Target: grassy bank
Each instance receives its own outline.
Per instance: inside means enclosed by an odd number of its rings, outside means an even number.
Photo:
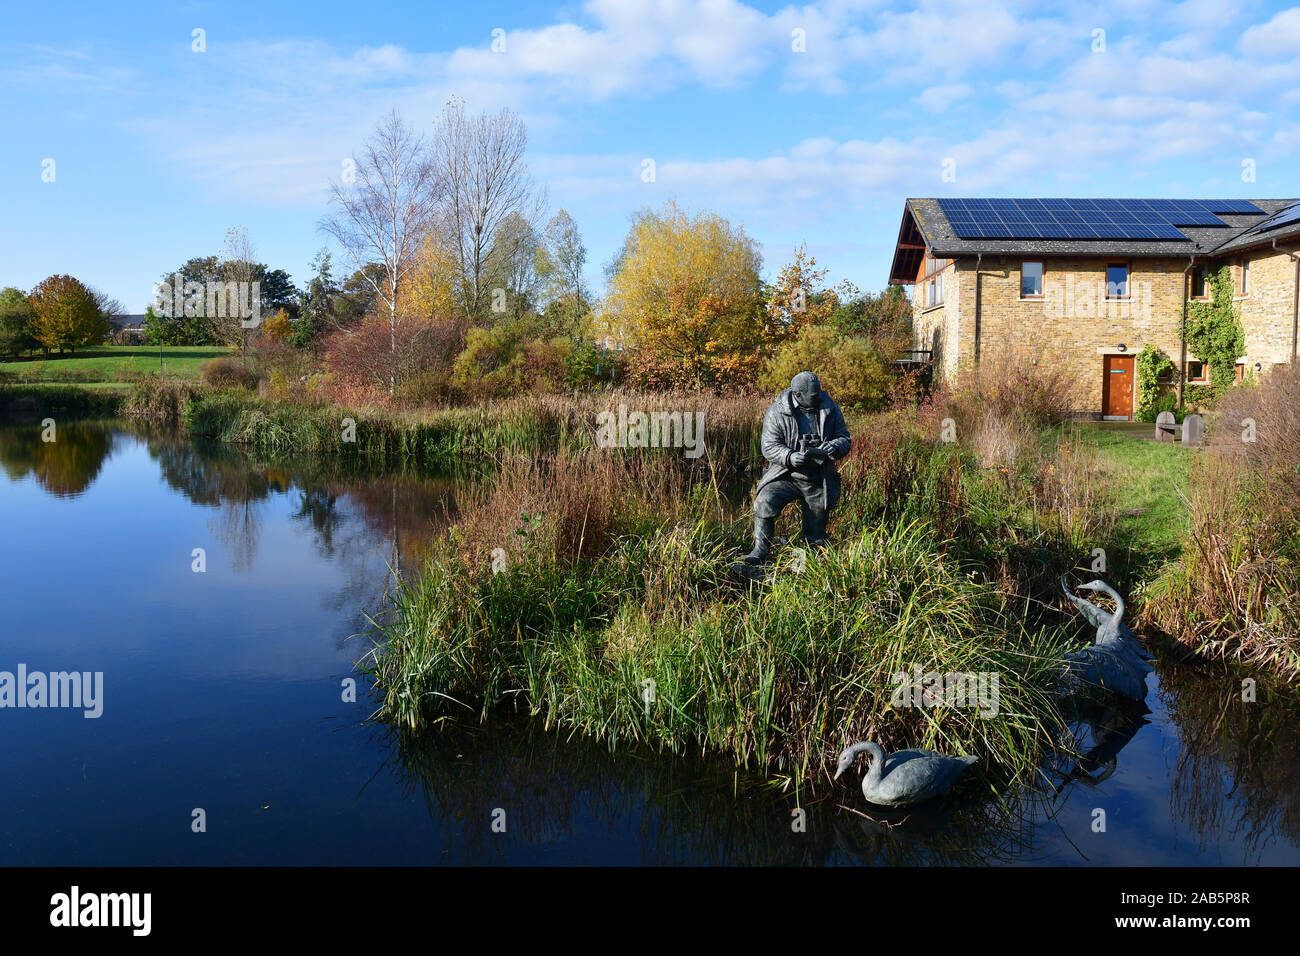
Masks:
[[[98,383],[134,383],[149,375],[197,381],[201,365],[211,359],[230,355],[232,350],[221,347],[197,346],[129,346],[105,345],[86,347],[62,356],[33,357],[0,362],[0,383],[26,384],[45,383],[89,384]]]
[[[89,388],[82,386],[50,384],[37,385],[0,385],[0,418],[10,420],[39,419],[52,416],[55,420],[114,418],[122,413],[129,391],[127,387],[111,387]]]

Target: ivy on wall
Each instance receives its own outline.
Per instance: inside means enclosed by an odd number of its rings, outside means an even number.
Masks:
[[[1234,286],[1229,265],[1207,274],[1211,295],[1209,302],[1193,302],[1189,304],[1187,327],[1187,343],[1190,352],[1210,366],[1210,383],[1206,385],[1185,385],[1185,402],[1210,405],[1235,383],[1235,368],[1237,359],[1245,352],[1244,332],[1233,304]]]
[[[1137,369],[1138,407],[1136,417],[1138,421],[1154,422],[1158,412],[1166,409],[1173,411],[1176,404],[1169,396],[1161,394],[1168,391],[1160,385],[1160,379],[1171,377],[1174,370],[1174,362],[1153,345],[1146,345],[1138,355],[1136,363]]]

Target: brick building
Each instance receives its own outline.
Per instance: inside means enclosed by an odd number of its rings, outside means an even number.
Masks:
[[[1069,377],[1076,411],[1094,416],[1130,420],[1136,411],[1135,355],[1151,344],[1173,361],[1180,398],[1183,384],[1209,381],[1209,368],[1187,348],[1184,327],[1187,303],[1210,298],[1209,274],[1228,264],[1235,283],[1234,299],[1245,334],[1245,354],[1238,359],[1237,377],[1247,370],[1258,373],[1296,360],[1300,293],[1300,202],[1289,200],[1224,200],[909,199],[905,206],[889,282],[913,286],[914,347],[931,355],[940,376],[1005,355],[1063,369]]]

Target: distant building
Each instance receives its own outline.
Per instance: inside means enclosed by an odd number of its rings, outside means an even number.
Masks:
[[[111,336],[114,343],[121,345],[135,345],[144,343],[145,335],[145,314],[140,314],[118,315],[114,321],[114,329]]]

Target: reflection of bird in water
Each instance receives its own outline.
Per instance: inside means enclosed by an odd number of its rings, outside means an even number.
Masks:
[[[1117,768],[1117,756],[1147,723],[1147,716],[1150,712],[1145,706],[1123,703],[1116,708],[1085,707],[1080,709],[1078,726],[1087,728],[1093,745],[1066,774],[1066,778],[1057,789],[1058,793],[1072,780],[1092,787],[1110,777]]]
[[[860,742],[850,746],[840,753],[835,779],[851,767],[859,753],[866,752],[871,756],[871,766],[862,780],[863,794],[869,802],[883,806],[903,806],[921,802],[947,792],[958,777],[979,758],[973,756],[949,757],[932,751],[917,749],[899,750],[887,756],[880,746],[871,742]]]
[[[1150,659],[1131,630],[1123,621],[1125,605],[1119,593],[1100,579],[1080,585],[1080,590],[1105,591],[1115,602],[1115,611],[1111,614],[1071,592],[1062,577],[1062,585],[1067,596],[1097,630],[1094,644],[1084,649],[1066,654],[1065,677],[1070,684],[1100,687],[1136,701],[1144,701],[1146,694],[1146,674],[1152,670]]]

